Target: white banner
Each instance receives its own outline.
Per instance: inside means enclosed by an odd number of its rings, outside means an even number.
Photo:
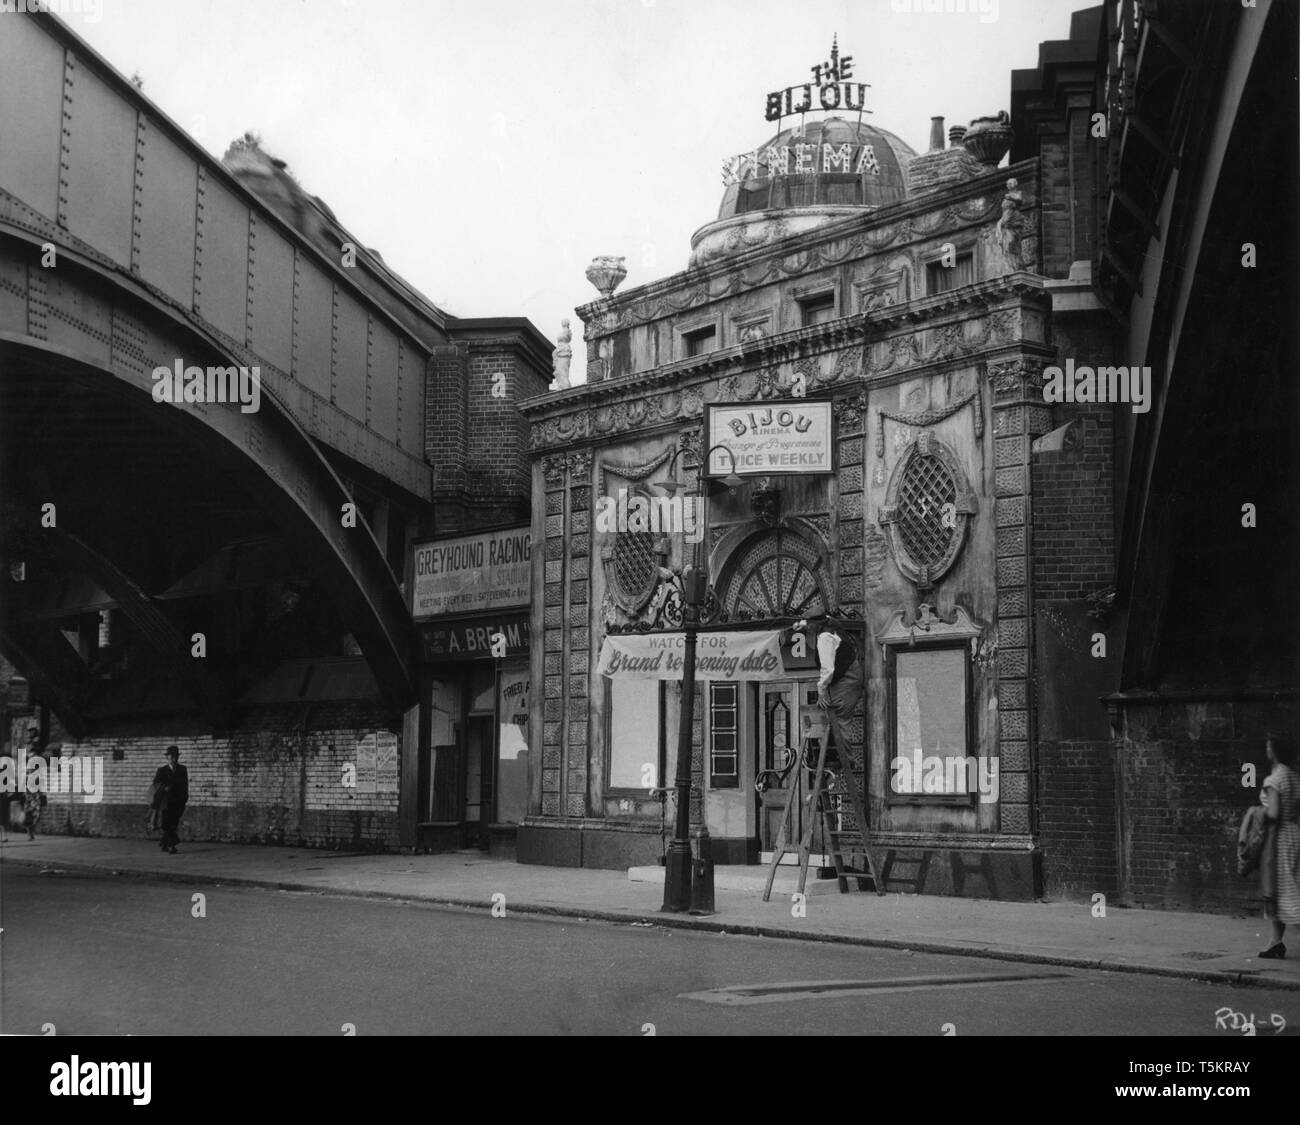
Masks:
[[[783,665],[780,643],[781,631],[728,632],[702,632],[697,635],[695,679],[707,681],[748,681],[777,680],[788,678]],[[619,680],[680,680],[684,671],[685,633],[616,635],[606,637],[602,646],[598,670],[602,675]]]

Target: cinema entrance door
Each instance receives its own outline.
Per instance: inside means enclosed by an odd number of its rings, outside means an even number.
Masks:
[[[816,709],[816,674],[810,674],[802,678],[753,685],[755,720],[751,727],[756,743],[753,758],[756,764],[755,789],[757,820],[761,862],[768,862],[777,846],[781,819],[792,790],[796,790],[795,802],[783,833],[788,846],[797,846],[808,816],[808,775],[799,758],[805,721]],[[790,856],[788,860],[794,863],[798,857]]]

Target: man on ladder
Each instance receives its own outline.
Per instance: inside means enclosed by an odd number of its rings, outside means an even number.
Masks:
[[[846,891],[855,872],[848,867],[844,857],[849,851],[860,851],[871,879],[878,895],[884,893],[883,882],[877,875],[868,844],[863,793],[853,774],[849,722],[862,696],[864,676],[857,648],[849,629],[831,617],[824,615],[794,623],[793,632],[815,633],[820,668],[817,704],[827,715],[838,761],[837,768],[846,790],[834,794],[828,791],[828,740],[820,737],[817,763],[806,758],[808,739],[804,741],[803,766],[814,771],[806,824],[797,849],[799,856],[799,892],[804,890],[810,847],[816,822],[821,819],[825,838],[824,846],[835,865],[840,891]],[[782,818],[762,900],[768,901],[777,869],[786,851],[797,850],[788,846],[784,835],[798,787],[794,786]],[[853,810],[856,827],[851,831],[842,829],[837,813],[832,810],[843,796]],[[845,847],[845,841],[856,839],[857,847]]]
[[[836,751],[842,754],[841,763],[847,768],[847,748],[851,745],[848,723],[862,695],[864,677],[856,646],[848,631],[837,625],[832,618],[823,615],[794,623],[793,630],[816,631],[816,645],[821,671],[818,681],[817,706],[829,713]]]

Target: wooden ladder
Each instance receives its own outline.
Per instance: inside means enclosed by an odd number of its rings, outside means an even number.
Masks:
[[[819,819],[822,825],[824,846],[835,867],[838,888],[842,894],[849,890],[849,879],[854,880],[858,890],[866,890],[865,881],[870,878],[878,896],[885,894],[884,880],[879,876],[866,839],[867,822],[862,797],[850,763],[845,755],[838,774],[826,768],[827,749],[832,735],[828,728],[824,738],[806,737],[800,751],[800,768],[808,768],[809,742],[818,741],[819,747],[813,783],[808,800],[809,815],[806,819],[802,836],[796,848],[786,842],[786,828],[800,788],[797,783],[791,786],[776,834],[776,846],[769,868],[763,899],[769,901],[776,873],[784,855],[797,850],[799,863],[798,893],[804,894],[813,837]],[[841,814],[835,802],[849,796],[856,819],[857,828],[845,829],[837,824]],[[864,856],[865,870],[850,867],[844,857],[857,854]],[[838,775],[844,777],[845,789],[832,789],[831,784]]]

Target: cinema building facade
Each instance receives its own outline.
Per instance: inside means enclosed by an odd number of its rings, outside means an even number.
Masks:
[[[856,621],[867,689],[856,725],[872,846],[889,865],[891,888],[1028,899],[1041,891],[1032,778],[1031,460],[1036,439],[1054,429],[1041,378],[1053,355],[1054,306],[1075,283],[1045,277],[1039,156],[998,167],[1012,138],[1005,113],[944,135],[941,118],[932,122],[931,151],[918,155],[892,133],[846,116],[806,122],[724,167],[725,192],[718,218],[695,233],[686,271],[582,306],[588,351],[587,383],[521,404],[531,426],[534,507],[533,722],[541,764],[518,846],[520,861],[605,867],[658,863],[671,830],[673,784],[680,683],[599,674],[602,648],[653,652],[655,637],[681,632],[682,571],[697,548],[709,580],[699,650],[779,629],[783,666],[761,678],[702,681],[696,697],[695,821],[708,825],[715,863],[756,863],[769,851],[791,774],[757,793],[758,775],[781,768],[815,696],[816,662],[788,631],[794,620],[830,610]],[[707,451],[702,528],[645,525],[634,517],[598,520],[603,505],[664,496],[669,479],[696,495]],[[901,779],[892,762],[919,752],[991,765],[997,790],[981,795],[963,783]],[[1078,302],[1071,326],[1078,356],[1100,323],[1095,302]],[[1071,247],[1050,248],[1068,276]]]

